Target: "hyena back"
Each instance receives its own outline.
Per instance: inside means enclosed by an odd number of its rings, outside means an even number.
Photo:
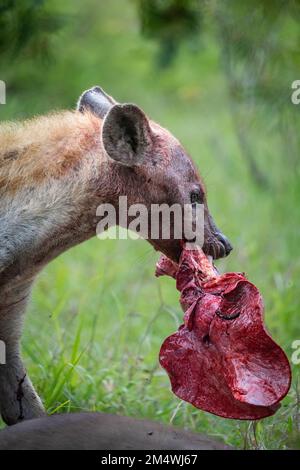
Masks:
[[[128,205],[142,203],[147,206],[164,203],[185,205],[195,201],[195,196],[205,207],[205,239],[204,250],[216,258],[227,255],[231,248],[229,243],[216,227],[208,211],[204,186],[191,160],[177,140],[165,129],[148,119],[141,109],[131,104],[118,104],[97,86],[81,95],[76,111],[62,112],[20,123],[0,125],[0,339],[6,345],[6,364],[0,364],[0,412],[7,424],[44,415],[44,410],[41,400],[35,391],[23,365],[20,354],[20,342],[23,317],[35,277],[46,264],[65,250],[90,238],[95,235],[97,222],[96,210],[100,203],[111,203],[117,207],[118,197],[127,195]],[[180,240],[149,240],[150,244],[176,261],[179,257],[181,248]]]

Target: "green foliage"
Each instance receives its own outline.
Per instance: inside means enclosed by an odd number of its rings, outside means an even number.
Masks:
[[[251,4],[251,10],[248,3],[235,0],[218,1],[212,13],[221,46],[221,56],[223,68],[227,80],[231,103],[231,108],[237,134],[244,157],[248,160],[248,164],[251,174],[258,183],[265,184],[268,177],[268,166],[260,170],[257,162],[260,158],[259,146],[263,145],[265,137],[266,125],[268,130],[278,135],[282,145],[286,150],[281,161],[285,158],[290,172],[299,171],[298,162],[299,158],[300,138],[297,128],[297,110],[290,102],[290,94],[286,92],[296,78],[300,67],[300,57],[298,53],[300,42],[300,31],[298,25],[300,14],[300,2],[292,0],[286,1],[254,0]],[[257,129],[260,125],[262,130],[261,135],[257,136]],[[252,135],[253,128],[256,135]],[[270,184],[275,183],[269,180]]]
[[[261,136],[257,136],[257,128],[264,125],[270,115],[268,129],[277,133],[286,149],[288,162],[291,171],[299,171],[298,165],[300,142],[300,136],[297,130],[297,110],[290,106],[290,95],[284,92],[296,78],[300,65],[299,47],[300,43],[300,30],[298,26],[300,15],[300,2],[296,0],[253,0],[251,4],[237,0],[216,0],[183,2],[179,0],[162,1],[158,0],[151,2],[139,0],[139,15],[143,33],[149,37],[156,38],[160,45],[159,64],[165,66],[170,65],[181,43],[187,39],[197,42],[206,28],[200,28],[204,20],[216,34],[220,48],[221,62],[226,80],[230,97],[230,107],[238,141],[250,173],[260,186],[273,185],[268,176],[268,167],[262,168],[259,162],[261,142],[265,139],[265,128]],[[252,136],[253,124],[255,135]]]
[[[196,0],[155,0],[151,1],[145,0],[137,0],[141,26],[141,32],[147,37],[158,39],[160,44],[158,59],[158,65],[162,67],[168,66],[174,58],[179,46],[182,41],[194,39],[199,34],[201,23],[201,15],[199,7],[199,2]]]
[[[0,55],[7,55],[11,58],[15,58],[23,52],[32,56],[36,59],[40,57],[47,58],[51,53],[51,35],[59,30],[64,23],[64,17],[48,7],[49,2],[42,0],[2,0],[0,4]]]

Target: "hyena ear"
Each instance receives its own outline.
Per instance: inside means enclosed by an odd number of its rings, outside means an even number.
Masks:
[[[78,101],[77,106],[77,110],[83,113],[85,110],[89,110],[89,111],[103,119],[108,112],[110,108],[116,104],[116,101],[112,97],[105,93],[103,89],[98,86],[96,86],[83,92]]]
[[[144,164],[150,157],[153,140],[152,132],[147,117],[140,108],[133,104],[117,104],[110,109],[104,121],[102,131],[102,139],[105,150],[109,157],[127,166],[138,166]]]

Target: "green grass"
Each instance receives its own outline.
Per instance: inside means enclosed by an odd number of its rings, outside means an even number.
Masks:
[[[299,176],[287,168],[277,136],[270,126],[258,122],[253,132],[258,150],[258,160],[274,185],[267,190],[257,188],[250,178],[232,126],[225,83],[218,61],[218,48],[213,39],[204,37],[203,49],[193,56],[183,49],[170,70],[158,71],[153,68],[156,45],[140,38],[132,4],[127,2],[121,16],[116,0],[93,9],[94,1],[90,0],[83,6],[78,2],[66,2],[72,21],[57,41],[56,61],[45,67],[25,59],[4,70],[8,86],[8,104],[0,109],[2,119],[19,118],[61,107],[71,107],[82,90],[94,84],[99,84],[120,100],[133,101],[143,106],[147,113],[171,130],[183,143],[196,162],[207,185],[210,209],[216,221],[233,243],[234,250],[229,258],[218,262],[220,270],[245,271],[262,292],[266,310],[266,323],[273,336],[291,358],[293,341],[300,338],[298,279],[300,275],[299,248]],[[177,291],[171,279],[154,278],[155,263],[158,256],[145,241],[119,241],[94,239],[71,250],[53,262],[40,275],[34,289],[23,335],[23,354],[29,373],[49,413],[94,410],[148,418],[209,434],[239,448],[281,449],[299,447],[299,366],[293,366],[293,385],[276,416],[255,423],[227,420],[202,412],[179,400],[171,394],[168,377],[158,364],[158,352],[163,339],[177,329],[182,320]]]

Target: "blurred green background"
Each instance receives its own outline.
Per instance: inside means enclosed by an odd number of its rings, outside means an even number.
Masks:
[[[291,103],[291,83],[300,77],[300,1],[256,0],[249,2],[233,0],[136,0],[84,1],[0,0],[0,77],[7,85],[7,104],[0,106],[0,120],[19,120],[58,109],[73,108],[79,95],[86,88],[98,84],[119,101],[137,103],[147,114],[172,131],[181,141],[195,161],[207,185],[209,205],[216,222],[233,243],[234,250],[229,258],[218,262],[220,270],[245,271],[261,291],[265,302],[265,320],[272,334],[291,358],[293,341],[300,338],[299,305],[299,263],[300,140],[299,123],[300,107]],[[212,435],[240,448],[299,448],[300,419],[298,378],[300,365],[293,365],[293,385],[276,416],[255,423],[227,420],[202,412],[179,400],[170,392],[169,380],[158,364],[158,352],[163,339],[175,330],[183,318],[172,279],[155,279],[153,273],[158,256],[145,241],[104,241],[93,239],[58,258],[40,275],[33,292],[23,338],[23,352],[30,374],[50,413],[84,410],[98,410],[154,419]]]

